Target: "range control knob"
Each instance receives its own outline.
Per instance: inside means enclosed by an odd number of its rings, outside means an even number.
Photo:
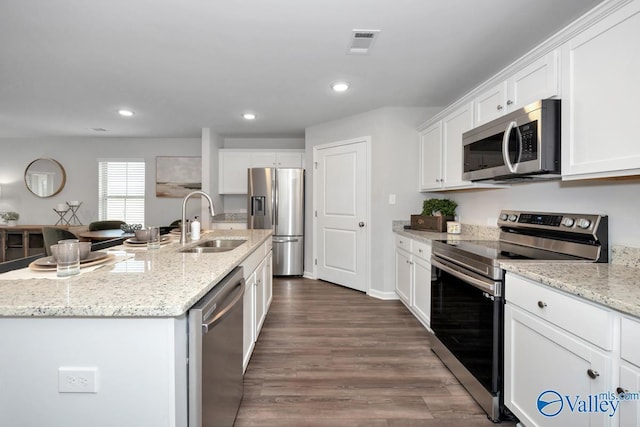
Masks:
[[[574,219],[569,217],[565,217],[562,222],[562,226],[563,225],[566,227],[571,227],[575,224],[575,220]]]
[[[508,215],[506,213],[502,213],[499,218],[500,220],[505,221],[508,219]]]
[[[508,219],[509,221],[514,222],[517,220],[517,215],[513,214],[511,214]]]
[[[583,229],[587,229],[591,225],[591,221],[587,219],[583,218],[579,219],[578,218],[577,225],[578,227]]]

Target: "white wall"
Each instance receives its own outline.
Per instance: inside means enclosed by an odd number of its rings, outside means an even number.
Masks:
[[[418,108],[383,108],[354,116],[313,126],[306,129],[306,164],[311,165],[313,161],[313,146],[367,136],[371,137],[371,194],[370,206],[371,216],[369,223],[371,238],[370,293],[382,297],[394,297],[395,268],[394,261],[394,236],[391,230],[392,221],[419,212],[424,196],[418,192],[418,137],[417,126],[437,113],[440,109]],[[305,269],[307,273],[312,272],[313,262],[313,218],[312,214],[313,188],[313,169],[308,166],[306,186],[306,222]],[[396,205],[388,205],[389,194],[396,194]]]
[[[461,222],[480,225],[496,225],[496,219],[501,209],[530,210],[545,212],[590,213],[609,215],[609,237],[610,245],[618,245],[640,247],[640,177],[625,180],[594,180],[563,182],[557,181],[522,184],[503,189],[435,194],[424,194],[424,198],[435,197],[439,198],[446,197],[454,200],[460,205],[457,209]],[[402,219],[410,219],[406,216]]]
[[[181,198],[155,198],[155,168],[156,156],[201,156],[201,140],[196,139],[66,138],[16,139],[5,138],[0,140],[0,184],[2,188],[2,194],[0,198],[0,211],[14,210],[20,213],[20,224],[54,224],[58,218],[57,214],[52,210],[57,204],[72,200],[78,200],[83,202],[77,214],[84,225],[98,219],[98,167],[97,160],[101,158],[120,159],[134,158],[146,160],[146,193],[147,197],[145,209],[146,224],[167,225],[181,216]],[[31,161],[41,157],[50,157],[60,162],[66,170],[67,178],[65,187],[59,194],[49,198],[38,198],[29,192],[24,183],[24,170]],[[199,206],[190,204],[189,217],[199,214]]]
[[[224,202],[223,197],[218,194],[218,183],[219,177],[218,173],[219,159],[218,149],[223,145],[223,141],[222,137],[209,128],[202,128],[202,167],[203,191],[210,195],[214,204],[214,214],[224,213]],[[210,229],[210,223],[207,204],[204,200],[201,207],[201,223],[202,229]]]

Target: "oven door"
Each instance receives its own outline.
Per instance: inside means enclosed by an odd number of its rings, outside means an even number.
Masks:
[[[450,262],[433,257],[431,262],[433,271],[431,287],[431,327],[436,337],[478,382],[491,394],[495,395],[501,390],[502,372],[502,331],[504,302],[501,294],[502,282],[489,279],[464,269]]]

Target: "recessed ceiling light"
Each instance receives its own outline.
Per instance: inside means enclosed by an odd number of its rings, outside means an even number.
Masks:
[[[90,128],[88,129],[96,132],[107,132],[107,129],[103,128]]]
[[[348,90],[349,86],[346,82],[335,82],[337,83],[333,83],[331,87],[336,92],[343,92],[347,90]]]
[[[125,109],[120,109],[119,111],[118,109],[118,114],[122,115],[120,116],[130,117],[134,115],[135,114],[133,111]]]
[[[242,117],[246,120],[254,120],[256,117],[257,116],[253,113],[244,113]]]

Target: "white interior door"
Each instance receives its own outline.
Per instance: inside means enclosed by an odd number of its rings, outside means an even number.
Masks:
[[[317,275],[320,279],[365,292],[367,291],[367,217],[367,143],[365,139],[337,143],[316,150],[315,178],[316,182],[316,233]]]

